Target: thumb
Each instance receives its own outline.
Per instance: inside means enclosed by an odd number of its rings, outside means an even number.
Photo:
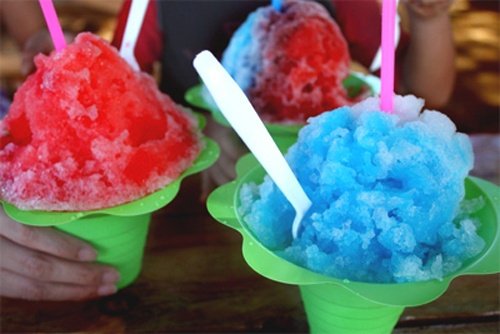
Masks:
[[[34,54],[29,52],[23,52],[22,57],[20,70],[22,75],[26,76],[30,74],[34,71],[35,68],[33,58],[34,60]]]

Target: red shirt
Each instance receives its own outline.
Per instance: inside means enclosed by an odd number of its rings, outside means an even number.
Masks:
[[[333,6],[335,19],[348,42],[351,58],[368,69],[380,45],[381,33],[381,8],[376,0],[330,0]],[[164,56],[165,38],[162,28],[163,24],[159,22],[158,1],[150,1],[138,39],[135,51],[136,58],[142,70],[151,73],[154,61],[169,61],[168,56]],[[125,28],[131,1],[125,0],[119,15],[115,35],[112,44],[119,48]],[[403,34],[398,49],[398,54],[405,49],[407,37]],[[262,0],[262,5],[269,3]],[[175,66],[169,71],[177,70]],[[396,78],[399,72],[396,68]]]
[[[163,36],[157,18],[156,2],[150,0],[139,35],[134,53],[137,61],[142,70],[151,73],[152,71],[154,62],[161,60],[163,45]],[[115,47],[119,48],[121,44],[131,4],[131,0],[126,0],[123,5],[120,11],[114,37],[112,43]]]

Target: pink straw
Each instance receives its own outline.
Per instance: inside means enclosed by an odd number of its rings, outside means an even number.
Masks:
[[[40,5],[47,25],[56,51],[58,52],[62,50],[66,47],[66,43],[63,32],[56,13],[52,0],[39,0]]]
[[[381,110],[388,113],[393,113],[394,82],[395,52],[395,30],[396,4],[396,0],[383,0],[382,7],[382,36],[381,51],[382,55],[381,70]]]

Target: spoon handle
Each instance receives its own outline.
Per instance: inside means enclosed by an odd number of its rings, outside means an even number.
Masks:
[[[134,53],[135,48],[138,36],[141,29],[145,14],[149,1],[147,0],[132,0],[131,6],[127,20],[126,26],[122,42],[120,48],[120,53],[125,60],[136,70],[139,70],[139,66],[135,58]]]
[[[299,182],[253,107],[241,89],[217,60],[209,51],[203,51],[195,57],[193,64],[224,116],[257,159],[287,199],[295,209],[297,213],[303,215],[311,205],[311,201],[305,193]]]

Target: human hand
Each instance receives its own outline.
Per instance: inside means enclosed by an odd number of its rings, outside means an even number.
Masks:
[[[212,117],[208,117],[205,133],[217,142],[220,148],[220,155],[218,160],[208,169],[202,173],[202,199],[205,199],[214,188],[235,179],[236,175],[235,168],[236,163],[239,158],[248,151],[240,139],[235,133],[233,129],[228,127],[223,126],[215,122]]]
[[[91,246],[80,240],[49,227],[31,227],[16,222],[7,217],[0,208],[0,296],[33,300],[77,300],[88,299],[111,294],[116,292],[116,283],[119,279],[119,274],[113,267],[92,263],[96,257],[96,252]]]
[[[448,15],[448,10],[453,2],[455,0],[402,0],[409,12],[410,17],[422,19],[429,19],[438,17]]]
[[[54,48],[53,43],[51,37],[49,33],[46,29],[42,29],[35,33],[28,39],[24,45],[22,52],[21,70],[21,74],[25,76],[31,74],[35,69],[34,62],[34,58],[38,53],[49,54]],[[64,35],[67,42],[69,43],[74,37],[73,35],[66,33]]]

